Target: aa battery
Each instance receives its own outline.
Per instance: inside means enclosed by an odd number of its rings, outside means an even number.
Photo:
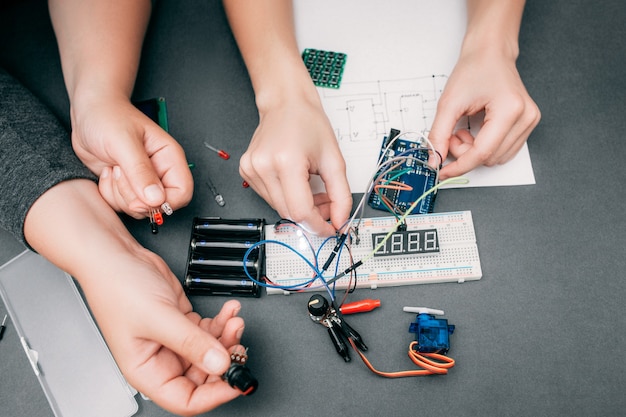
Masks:
[[[215,236],[242,237],[246,236],[253,237],[257,237],[263,233],[264,220],[260,219],[240,220],[233,220],[210,218],[196,218],[194,220],[193,231],[198,234]]]
[[[201,275],[187,274],[185,281],[185,287],[191,292],[196,294],[213,295],[229,295],[252,296],[257,296],[259,287],[252,281],[236,277],[215,277],[208,275]]]
[[[260,296],[260,286],[257,284],[264,274],[264,253],[262,245],[254,246],[263,239],[265,221],[261,219],[224,219],[208,217],[198,217],[193,220],[190,242],[188,261],[184,287],[190,293],[210,295],[227,295]]]

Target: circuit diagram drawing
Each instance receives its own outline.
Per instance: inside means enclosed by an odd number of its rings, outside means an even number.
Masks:
[[[354,144],[372,141],[379,142],[392,126],[402,131],[427,132],[432,125],[438,100],[448,79],[447,75],[439,74],[404,79],[357,82],[344,82],[339,90],[320,89],[323,104],[341,146],[350,146],[346,141]]]

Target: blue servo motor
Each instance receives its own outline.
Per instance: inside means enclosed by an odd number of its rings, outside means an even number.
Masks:
[[[433,353],[446,354],[450,348],[449,336],[454,332],[455,326],[448,323],[447,319],[440,318],[436,318],[435,315],[443,315],[443,311],[424,308],[419,308],[405,307],[404,311],[418,313],[414,322],[409,325],[409,332],[414,333],[417,344],[417,351],[421,353]]]

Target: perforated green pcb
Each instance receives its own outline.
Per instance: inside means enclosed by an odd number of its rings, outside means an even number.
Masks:
[[[302,57],[315,85],[328,88],[339,88],[341,83],[343,73],[347,55],[343,53],[308,48],[303,51]]]

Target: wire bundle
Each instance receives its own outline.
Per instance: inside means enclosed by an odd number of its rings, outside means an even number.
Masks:
[[[388,233],[369,254],[357,262],[352,259],[350,245],[353,240],[358,242],[358,229],[363,217],[365,203],[372,192],[379,192],[383,188],[396,187],[400,189],[407,189],[407,185],[393,180],[403,174],[403,170],[396,172],[388,180],[381,180],[387,175],[395,170],[409,159],[425,164],[425,162],[405,154],[411,150],[399,154],[393,158],[383,162],[385,156],[395,141],[408,135],[418,135],[420,144],[432,155],[439,155],[426,136],[420,133],[407,132],[396,136],[390,140],[378,159],[375,170],[371,176],[363,196],[359,202],[352,216],[340,229],[335,237],[331,237],[323,241],[319,248],[314,248],[306,230],[295,222],[285,219],[278,221],[275,225],[276,230],[287,226],[294,227],[306,242],[310,253],[308,257],[297,249],[283,242],[276,240],[266,240],[260,241],[250,247],[244,255],[244,264],[252,251],[261,245],[274,244],[280,245],[293,252],[306,263],[312,272],[311,278],[303,282],[291,285],[282,285],[274,283],[265,278],[265,281],[260,281],[253,277],[246,271],[247,277],[262,287],[275,288],[289,292],[323,289],[327,291],[333,301],[335,301],[334,284],[337,280],[350,274],[350,283],[347,293],[353,290],[356,285],[355,269],[373,257],[375,254],[413,211],[422,200],[443,186],[452,183],[467,183],[467,179],[459,176],[438,182],[440,162],[433,169],[436,176],[436,185],[426,191],[410,205],[408,209],[403,212],[389,204],[388,209],[397,219],[396,225],[390,229]],[[320,269],[321,262],[319,258],[322,249],[333,240],[335,245],[330,256]],[[350,267],[339,272],[339,260],[345,248],[350,258]],[[335,268],[333,276],[326,273],[333,261],[335,261]]]
[[[349,293],[356,288],[356,268],[371,259],[390,237],[414,210],[423,199],[443,186],[452,183],[467,183],[467,178],[457,177],[439,181],[439,169],[441,157],[424,135],[418,133],[419,141],[430,154],[439,156],[439,162],[433,170],[436,176],[435,185],[426,191],[403,212],[381,194],[383,189],[412,190],[411,186],[395,180],[407,172],[407,170],[397,170],[409,160],[426,165],[427,163],[408,154],[416,149],[405,151],[383,162],[385,156],[395,141],[407,134],[405,133],[393,137],[382,152],[364,194],[350,219],[341,227],[336,236],[325,239],[316,250],[313,245],[307,231],[301,226],[291,220],[283,219],[274,224],[275,230],[285,227],[293,227],[306,243],[309,252],[308,256],[292,246],[277,240],[265,240],[257,242],[246,251],[243,260],[245,264],[250,253],[261,245],[275,244],[280,245],[293,252],[312,270],[310,279],[291,285],[282,285],[271,282],[267,277],[260,281],[252,277],[244,267],[247,277],[262,287],[275,288],[290,292],[296,292],[323,289],[327,291],[333,303],[340,308]],[[396,224],[369,254],[356,263],[352,257],[351,245],[353,241],[358,242],[358,228],[363,219],[365,203],[372,192],[378,193],[385,206],[396,218]],[[380,376],[390,378],[411,377],[438,374],[445,374],[456,364],[453,359],[438,353],[420,353],[416,341],[410,344],[408,354],[413,363],[421,369],[392,372],[383,372],[376,369],[356,346],[350,337],[349,342],[367,367],[374,373]],[[349,274],[351,280],[341,301],[336,303],[335,281]],[[332,241],[335,245],[328,259],[322,264],[319,258],[323,248]],[[345,249],[349,257],[349,267],[342,271],[338,268]],[[335,262],[334,273],[326,273],[334,261]]]

